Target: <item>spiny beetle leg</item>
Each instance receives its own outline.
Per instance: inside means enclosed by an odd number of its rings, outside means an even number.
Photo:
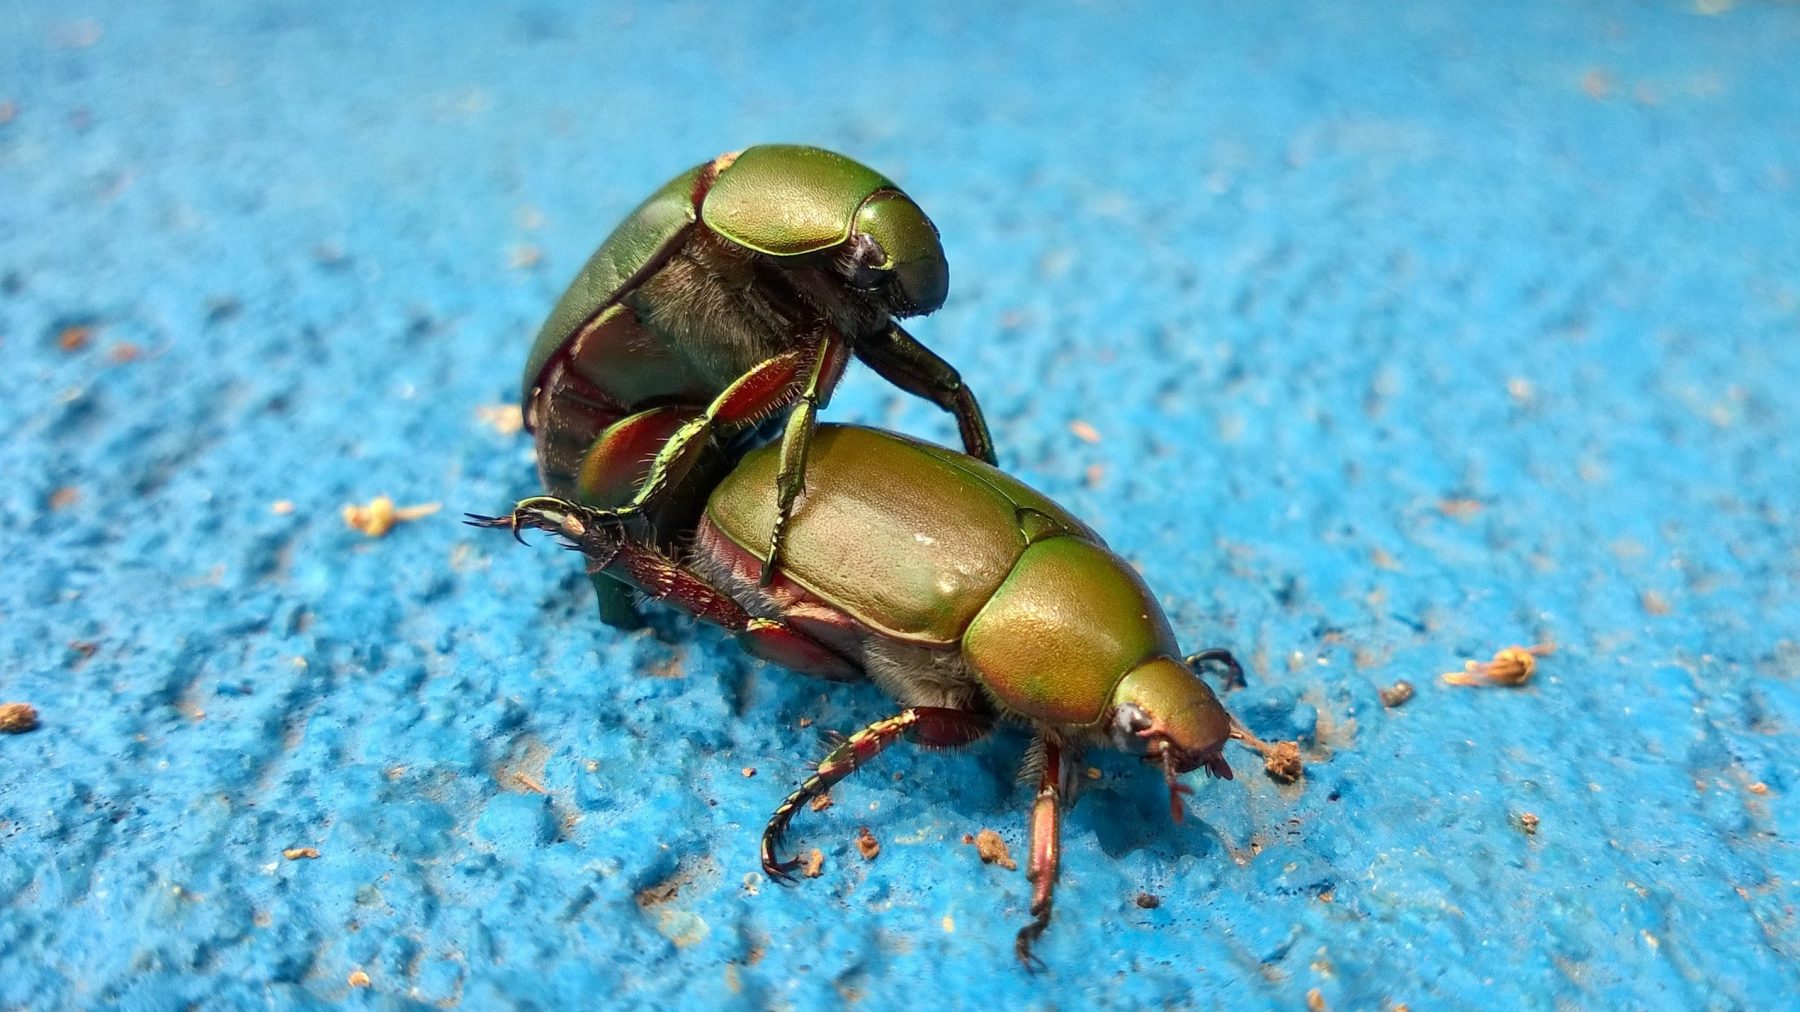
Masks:
[[[1204,667],[1215,667],[1223,669],[1224,673],[1223,685],[1226,690],[1245,688],[1247,684],[1242,666],[1229,649],[1219,648],[1208,648],[1187,656],[1184,660],[1187,665],[1198,674]]]
[[[781,460],[777,475],[777,511],[759,581],[762,587],[770,586],[778,569],[785,529],[798,496],[804,487],[804,475],[811,438],[815,430],[817,412],[826,405],[848,362],[846,343],[833,332],[828,332],[807,372],[807,379],[786,425],[780,447]]]
[[[1046,930],[1051,918],[1055,886],[1060,866],[1060,834],[1061,796],[1070,779],[1069,758],[1058,741],[1045,735],[1042,740],[1044,762],[1030,820],[1030,852],[1027,876],[1033,887],[1031,911],[1034,921],[1020,929],[1016,937],[1015,955],[1030,973],[1044,969],[1044,963],[1031,952],[1031,946]]]
[[[902,737],[927,747],[946,748],[964,746],[984,736],[993,727],[993,716],[979,711],[937,707],[910,707],[896,715],[876,721],[837,744],[818,765],[816,772],[779,805],[765,828],[761,843],[761,862],[764,870],[774,882],[793,882],[791,872],[798,862],[778,860],[777,850],[795,812],[816,797],[823,794]]]

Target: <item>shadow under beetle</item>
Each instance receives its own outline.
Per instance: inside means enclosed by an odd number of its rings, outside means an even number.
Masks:
[[[1182,774],[1201,768],[1219,778],[1233,775],[1221,752],[1228,738],[1255,741],[1227,712],[1195,668],[1215,663],[1236,679],[1242,670],[1227,650],[1209,650],[1184,658],[1161,606],[1132,566],[1068,511],[1011,476],[973,457],[874,429],[826,425],[813,438],[807,485],[788,526],[784,562],[772,581],[764,583],[768,531],[784,506],[776,480],[786,455],[772,443],[750,451],[716,486],[679,553],[633,537],[612,513],[547,496],[522,501],[509,517],[470,517],[475,525],[551,531],[586,556],[590,569],[733,632],[748,651],[800,672],[835,680],[871,679],[902,707],[836,744],[809,778],[777,807],[762,836],[761,863],[772,878],[789,882],[796,862],[780,859],[779,844],[795,812],[901,738],[930,747],[958,747],[982,738],[1001,720],[1027,724],[1035,734],[1026,769],[1038,786],[1030,817],[1031,922],[1017,933],[1016,954],[1029,968],[1039,965],[1030,948],[1049,924],[1060,855],[1060,824],[1083,749],[1103,746],[1142,756],[1165,776],[1173,817],[1181,819]]]
[[[667,494],[704,468],[708,445],[789,408],[775,483],[777,505],[763,538],[761,581],[770,580],[781,562],[785,522],[804,479],[817,410],[825,405],[852,354],[891,382],[954,413],[967,451],[992,463],[993,446],[978,404],[954,368],[919,343],[894,321],[939,309],[948,291],[948,268],[936,228],[915,202],[885,177],[850,159],[812,146],[764,145],[725,155],[675,176],[632,212],[595,251],[543,323],[523,371],[523,423],[535,436],[541,478],[549,493],[605,509],[643,533],[684,527],[683,507]],[[611,625],[629,627],[637,622],[625,588],[609,576],[594,579],[602,616]]]

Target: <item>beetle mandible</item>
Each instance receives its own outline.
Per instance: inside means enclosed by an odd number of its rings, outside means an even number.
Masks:
[[[522,397],[524,424],[535,436],[541,478],[549,493],[611,510],[612,516],[653,532],[682,522],[665,516],[670,492],[694,474],[715,434],[725,436],[791,407],[781,440],[781,465],[774,477],[778,507],[771,516],[760,579],[769,581],[780,564],[785,523],[803,483],[817,411],[825,406],[851,354],[905,391],[928,399],[954,414],[967,452],[992,463],[994,448],[978,404],[954,368],[911,337],[895,320],[939,309],[948,291],[948,268],[936,228],[916,203],[887,178],[849,158],[811,146],[763,145],[722,156],[676,176],[635,209],[595,251],[542,324],[524,370]],[[595,578],[602,615],[612,625],[635,623],[627,591],[609,578]]]
[[[1059,861],[1061,816],[1083,748],[1108,747],[1132,753],[1161,768],[1174,817],[1181,818],[1182,773],[1202,768],[1219,778],[1233,775],[1221,752],[1229,737],[1260,746],[1227,712],[1196,668],[1215,663],[1236,677],[1242,670],[1227,650],[1183,656],[1163,610],[1132,566],[1065,509],[1004,472],[968,455],[872,429],[825,425],[814,436],[807,489],[789,524],[786,560],[771,584],[762,584],[766,532],[782,506],[774,480],[784,456],[774,444],[751,450],[716,486],[680,555],[632,537],[608,512],[545,496],[523,501],[509,517],[471,517],[477,525],[549,530],[586,555],[591,568],[733,632],[749,651],[801,672],[838,680],[868,677],[902,707],[843,740],[775,811],[762,836],[761,863],[770,877],[788,881],[796,862],[781,860],[777,850],[794,812],[901,738],[933,747],[957,747],[981,739],[1000,721],[1027,723],[1035,732],[1029,770],[1038,784],[1030,818],[1031,921],[1016,936],[1017,957],[1033,967],[1032,944],[1049,924]]]

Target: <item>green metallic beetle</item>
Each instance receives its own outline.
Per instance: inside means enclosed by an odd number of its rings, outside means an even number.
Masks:
[[[1031,817],[1032,922],[1018,933],[1016,954],[1032,967],[1031,944],[1049,924],[1059,859],[1060,813],[1084,747],[1110,747],[1141,755],[1166,776],[1174,818],[1181,818],[1179,774],[1202,767],[1219,778],[1233,775],[1221,752],[1228,737],[1265,748],[1232,719],[1195,669],[1212,662],[1242,677],[1229,651],[1210,650],[1184,658],[1163,611],[1133,567],[1065,509],[1000,470],[969,456],[873,429],[827,425],[814,436],[807,488],[789,525],[786,560],[772,584],[761,584],[766,532],[781,508],[775,489],[782,453],[772,444],[751,451],[718,483],[680,557],[625,536],[612,515],[550,496],[524,500],[507,518],[472,517],[476,525],[553,531],[587,556],[591,568],[734,632],[749,651],[804,673],[839,680],[870,678],[903,707],[842,741],[775,811],[762,837],[761,862],[768,875],[785,881],[796,864],[778,859],[777,848],[794,812],[902,737],[932,747],[966,746],[1003,721],[1025,722],[1036,732],[1030,762],[1039,786]]]
[[[535,434],[541,477],[548,492],[602,508],[650,533],[684,526],[667,493],[691,477],[715,442],[790,407],[774,482],[779,502],[766,533],[764,580],[771,578],[780,561],[785,521],[802,486],[816,413],[826,404],[852,353],[899,387],[954,412],[967,451],[991,463],[994,449],[978,404],[955,370],[903,331],[894,319],[933,312],[947,296],[948,269],[936,229],[917,204],[885,177],[848,158],[818,148],[767,144],[724,156],[675,176],[628,216],[593,254],[543,323],[526,363],[522,394],[525,426]],[[624,587],[607,578],[595,578],[603,617],[613,625],[636,622]]]

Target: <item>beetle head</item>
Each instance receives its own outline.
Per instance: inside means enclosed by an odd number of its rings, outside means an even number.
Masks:
[[[905,317],[933,312],[942,305],[948,291],[948,267],[937,229],[915,202],[899,191],[888,189],[875,192],[858,209],[850,235],[838,259],[838,268],[853,289],[879,297],[894,316]]]
[[[1170,657],[1157,657],[1144,662],[1127,674],[1114,691],[1110,732],[1114,745],[1160,766],[1170,787],[1172,813],[1179,822],[1181,815],[1179,795],[1189,790],[1177,781],[1176,776],[1204,766],[1211,775],[1230,780],[1233,772],[1223,757],[1223,747],[1231,732],[1231,719],[1209,686],[1186,665]]]

